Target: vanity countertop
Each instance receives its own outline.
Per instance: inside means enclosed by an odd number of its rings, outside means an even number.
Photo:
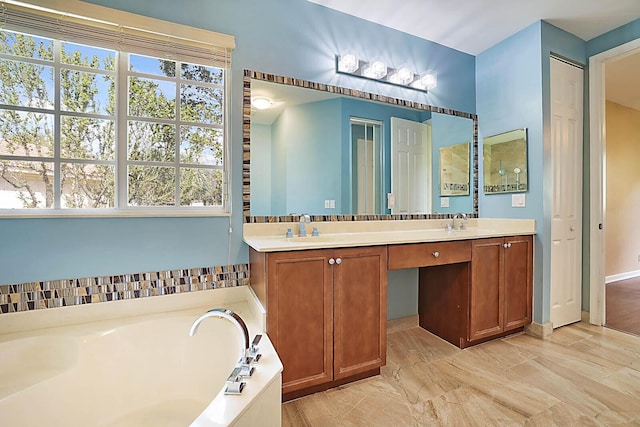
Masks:
[[[250,247],[259,252],[270,252],[347,247],[448,241],[536,234],[535,219],[498,219],[480,218],[468,220],[464,230],[446,230],[446,224],[451,224],[451,219],[427,220],[390,221],[319,222],[306,224],[307,237],[297,237],[299,223],[290,223],[243,224],[243,239]],[[319,228],[319,236],[310,236],[314,226]],[[290,227],[294,236],[288,239],[285,234]]]

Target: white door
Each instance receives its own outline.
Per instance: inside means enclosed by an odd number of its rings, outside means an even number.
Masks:
[[[551,156],[552,186],[551,225],[551,263],[550,292],[551,306],[550,319],[554,328],[581,320],[581,309],[582,213],[582,158],[583,124],[583,69],[551,57]]]
[[[428,126],[422,123],[391,117],[391,191],[395,197],[394,205],[391,209],[392,214],[431,213],[431,144],[428,135]]]

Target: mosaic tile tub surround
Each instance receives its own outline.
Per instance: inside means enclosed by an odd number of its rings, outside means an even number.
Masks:
[[[237,286],[249,285],[249,264],[231,265],[117,275],[45,281],[0,285],[0,314],[46,309],[51,308],[139,298]]]

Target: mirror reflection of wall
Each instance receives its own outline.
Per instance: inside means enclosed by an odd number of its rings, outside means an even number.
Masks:
[[[483,140],[484,186],[484,193],[489,194],[511,192],[522,192],[527,191],[527,140],[526,129],[517,129],[512,131],[488,137]]]
[[[470,142],[462,143],[440,148],[440,196],[453,196],[468,195],[470,187],[469,183],[470,179]]]

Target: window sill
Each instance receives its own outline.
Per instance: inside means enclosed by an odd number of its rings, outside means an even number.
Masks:
[[[231,213],[219,209],[185,208],[141,208],[137,209],[61,209],[57,210],[35,209],[0,209],[0,219],[26,219],[49,218],[111,218],[116,217],[120,218],[133,217],[230,217]]]

